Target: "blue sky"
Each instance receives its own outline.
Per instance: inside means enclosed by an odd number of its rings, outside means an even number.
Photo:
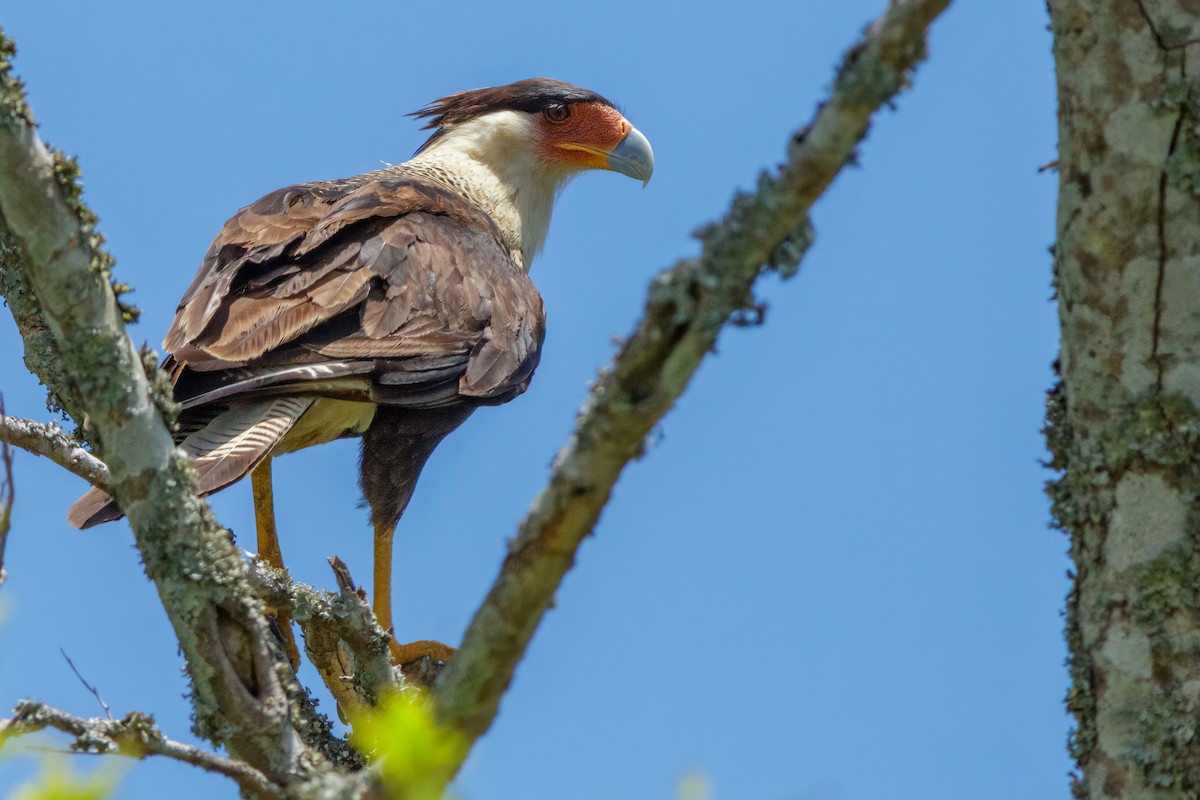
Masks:
[[[843,174],[814,212],[817,242],[794,281],[764,280],[765,326],[727,331],[641,461],[631,466],[532,645],[494,727],[469,760],[456,789],[463,800],[672,798],[683,775],[705,773],[718,799],[817,800],[1062,798],[1068,795],[1061,608],[1067,586],[1064,536],[1049,529],[1040,427],[1057,344],[1049,277],[1056,177],[1036,169],[1055,158],[1053,66],[1042,4],[959,3],[937,25],[913,90],[877,119],[856,168]],[[556,3],[460,4],[215,2],[202,4],[10,3],[0,21],[21,49],[17,62],[46,139],[81,158],[89,200],[144,314],[131,336],[157,346],[209,240],[235,209],[286,183],[350,175],[405,160],[424,137],[405,114],[448,92],[546,74],[610,96],[655,146],[657,173],[647,189],[614,174],[586,174],[564,193],[535,275],[549,308],[548,346],[530,392],[505,407],[480,411],[435,454],[398,533],[396,615],[401,638],[457,641],[498,568],[505,543],[544,480],[591,378],[636,319],[650,276],[697,249],[688,233],[723,212],[734,190],[750,188],[759,169],[780,161],[788,134],[811,116],[842,53],[885,2],[611,3],[573,8]],[[168,735],[189,740],[182,662],[124,522],[81,534],[66,526],[65,510],[84,485],[41,459],[17,454],[17,504],[0,601],[0,706],[29,696],[83,715],[99,710],[58,653],[62,647],[117,712],[152,711]],[[331,585],[325,556],[341,554],[360,581],[370,578],[370,528],[357,500],[355,444],[344,441],[276,462],[284,557],[298,580]],[[235,798],[233,784],[161,760],[129,767],[119,798]],[[15,326],[0,319],[0,385],[9,413],[45,419],[42,390],[23,372]],[[218,518],[253,547],[249,486],[215,497]],[[0,795],[24,780],[34,761],[15,757],[0,763]]]

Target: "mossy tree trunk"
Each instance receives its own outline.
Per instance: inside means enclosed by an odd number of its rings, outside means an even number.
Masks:
[[[1065,471],[1049,488],[1057,520],[1069,533],[1076,574],[1066,616],[1073,685],[1067,701],[1078,722],[1071,749],[1079,764],[1075,795],[1090,798],[1200,798],[1200,466],[1200,115],[1200,7],[1192,0],[1050,0],[1059,93],[1059,197],[1055,273],[1062,330],[1061,385],[1051,394],[1049,436],[1055,467]]]

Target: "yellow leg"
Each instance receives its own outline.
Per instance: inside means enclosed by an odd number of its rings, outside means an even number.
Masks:
[[[430,640],[422,640],[401,645],[396,641],[393,629],[391,579],[394,527],[376,524],[375,528],[374,545],[374,611],[379,626],[393,635],[390,646],[393,663],[405,665],[426,657],[436,661],[446,661],[454,654],[455,649],[439,642]]]
[[[266,457],[253,472],[251,478],[256,522],[258,557],[273,567],[282,570],[284,566],[276,528],[274,510],[271,465],[271,457]],[[273,615],[282,638],[289,661],[294,669],[299,669],[300,657],[291,626],[290,615],[285,611],[274,611]]]
[[[390,631],[393,626],[391,602],[391,576],[393,553],[393,543],[394,527],[376,524],[374,532],[374,577],[373,581],[374,597],[373,607],[378,624],[384,631]]]

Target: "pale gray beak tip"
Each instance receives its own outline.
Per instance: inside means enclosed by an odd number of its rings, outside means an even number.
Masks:
[[[635,128],[631,128],[627,135],[607,157],[607,165],[609,169],[641,181],[644,187],[648,184],[654,169],[654,157],[652,148],[647,138]]]

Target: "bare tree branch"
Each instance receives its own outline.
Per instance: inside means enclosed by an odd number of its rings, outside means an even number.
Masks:
[[[88,682],[79,671],[72,660],[67,654],[63,648],[60,648],[60,653],[66,661],[68,665],[76,677],[85,688],[92,694],[99,704],[104,712],[106,717],[109,721],[113,720],[111,709],[107,703],[100,694],[97,688]]]
[[[84,448],[67,437],[56,425],[39,423],[31,420],[4,416],[0,411],[0,442],[20,448],[30,453],[45,457],[92,484],[107,491],[112,490],[107,466]]]
[[[497,580],[470,625],[462,646],[435,685],[438,719],[474,740],[489,728],[517,664],[585,536],[591,532],[625,464],[642,454],[645,437],[679,396],[726,323],[758,316],[751,287],[767,266],[788,274],[794,271],[810,240],[807,212],[845,164],[852,162],[857,143],[866,135],[872,114],[907,86],[908,74],[925,55],[925,30],[948,5],[950,0],[896,0],[845,58],[831,94],[809,126],[791,138],[787,162],[775,174],[761,174],[755,195],[738,195],[724,219],[699,231],[704,251],[698,259],[683,261],[659,276],[652,285],[642,321],[608,370],[602,372],[582,409],[576,431],[557,458],[550,481],[523,522]]]
[[[231,778],[250,796],[261,798],[281,798],[285,796],[283,788],[271,782],[260,772],[242,762],[167,739],[158,728],[152,716],[132,711],[119,720],[79,717],[30,700],[23,700],[16,707],[12,718],[0,721],[0,748],[9,739],[49,728],[62,731],[76,738],[70,748],[78,753],[109,754],[139,759],[152,755],[167,757]]]

